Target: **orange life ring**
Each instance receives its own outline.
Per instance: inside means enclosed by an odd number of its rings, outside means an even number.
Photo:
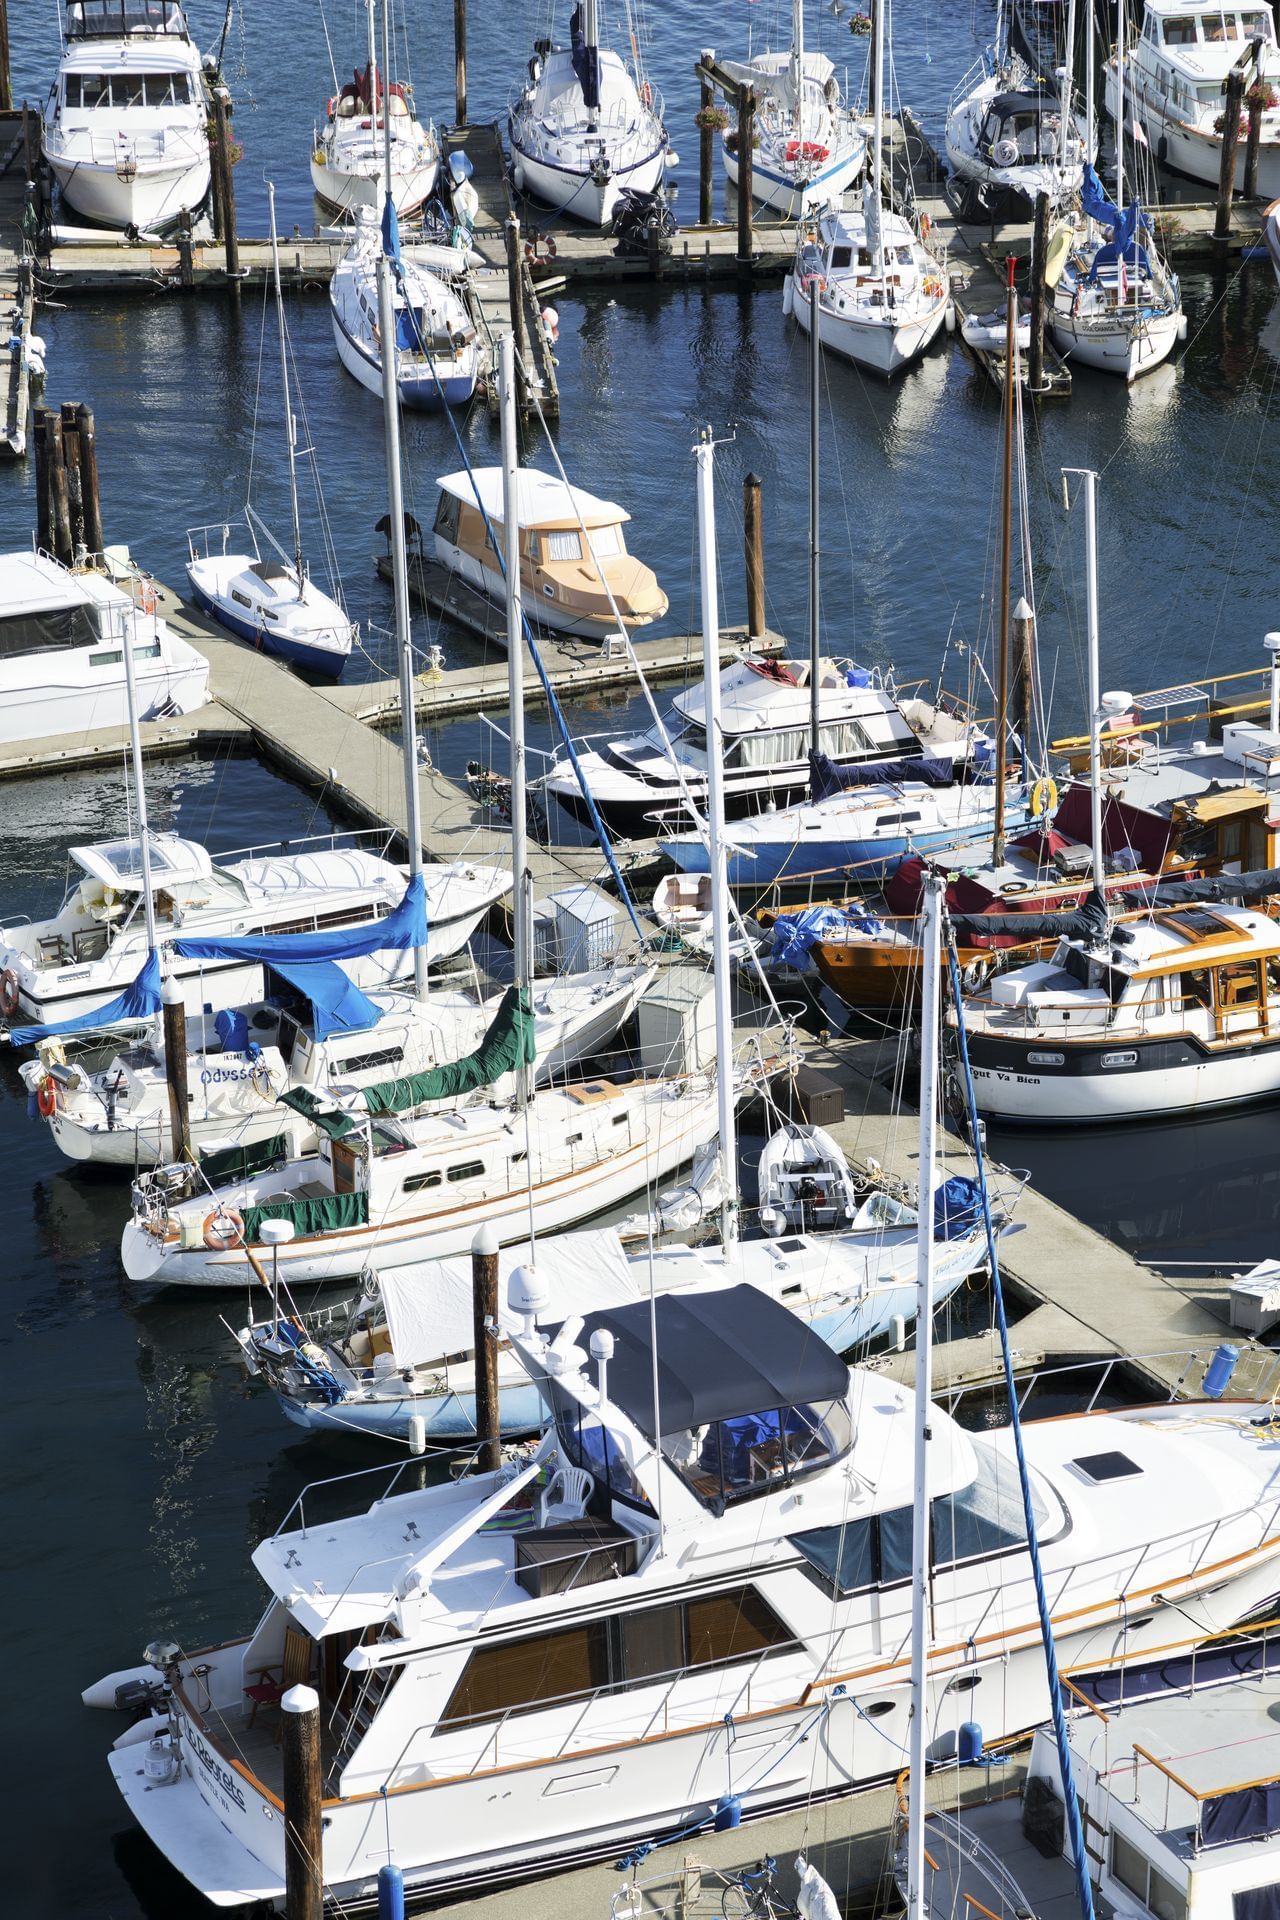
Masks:
[[[18,1010],[20,992],[18,980],[14,970],[6,968],[0,976],[0,1015],[7,1019]]]
[[[155,614],[157,606],[157,597],[155,588],[153,583],[149,581],[139,581],[138,603],[142,612],[146,614]]]
[[[226,1251],[244,1244],[243,1217],[235,1207],[218,1208],[206,1217],[203,1227],[204,1244],[210,1251]]]
[[[927,240],[931,230],[931,220],[927,213],[923,213],[920,218],[919,229],[922,240]]]
[[[45,1077],[40,1083],[36,1095],[37,1108],[42,1118],[50,1119],[57,1110],[58,1102],[55,1084],[50,1077]]]
[[[646,80],[642,85],[640,91],[640,95],[643,105],[647,108],[652,106],[653,97],[651,84]]]

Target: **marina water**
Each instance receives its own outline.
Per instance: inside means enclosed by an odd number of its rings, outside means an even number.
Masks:
[[[297,1442],[268,1397],[248,1390],[212,1301],[131,1299],[117,1267],[126,1196],[118,1184],[64,1168],[9,1066],[0,1071],[0,1119],[9,1201],[0,1366],[8,1439],[1,1475],[11,1660],[4,1700],[13,1853],[6,1910],[20,1916],[169,1920],[209,1911],[131,1829],[104,1765],[110,1729],[78,1704],[84,1682],[135,1659],[150,1634],[176,1629],[186,1646],[256,1616],[262,1602],[248,1554],[308,1479],[366,1462],[342,1443]],[[1072,400],[1028,420],[1032,536],[1042,655],[1057,733],[1077,728],[1083,703],[1079,528],[1061,514],[1058,468],[1089,463],[1100,469],[1103,683],[1135,691],[1258,664],[1274,604],[1280,315],[1267,267],[1184,273],[1191,339],[1176,361],[1131,389],[1079,373]],[[563,416],[557,442],[571,480],[623,503],[634,517],[627,537],[670,593],[669,632],[697,626],[690,445],[700,424],[736,435],[718,459],[726,617],[743,617],[738,525],[741,476],[763,476],[770,622],[802,645],[805,614],[806,363],[801,337],[781,316],[781,292],[638,287],[556,295]],[[949,683],[963,688],[986,635],[997,523],[999,408],[952,341],[888,388],[843,365],[824,365],[823,631],[828,651],[932,679],[945,655]],[[79,300],[37,321],[49,345],[50,399],[84,399],[96,409],[106,530],[166,582],[182,585],[186,529],[240,509],[252,460],[257,510],[278,529],[287,526],[287,483],[273,367],[260,294]],[[1254,1261],[1280,1250],[1275,1110],[1182,1126],[1032,1139],[991,1135],[994,1149],[1066,1205],[1145,1256]],[[236,0],[225,59],[244,157],[236,176],[242,233],[265,232],[265,176],[276,181],[283,232],[314,227],[306,164],[313,120],[331,89],[318,0]],[[348,670],[358,678],[389,670],[389,598],[372,573],[384,484],[380,410],[338,367],[323,290],[288,296],[290,333],[344,583],[368,649]],[[0,899],[5,918],[51,909],[61,895],[67,844],[122,832],[127,822],[120,769],[5,786]],[[157,765],[149,781],[154,818],[222,849],[328,826],[318,802],[246,759]],[[681,159],[677,211],[696,212],[695,56],[703,45],[736,54],[771,25],[772,0],[651,6],[647,61]],[[898,90],[931,129],[975,51],[969,7],[910,0],[896,8]],[[473,120],[500,113],[543,23],[543,7],[472,0],[468,87]],[[452,8],[443,0],[407,0],[419,105],[444,121],[452,112]],[[57,63],[54,0],[10,4],[15,94],[40,101]],[[429,527],[436,475],[462,464],[447,421],[409,421],[407,505]],[[432,756],[447,773],[502,752],[477,720],[427,732]],[[33,470],[0,471],[0,544],[25,546],[34,524]],[[361,56],[361,13],[347,0],[331,0],[327,19],[341,76]],[[823,7],[819,43],[859,81],[866,44]],[[577,731],[616,730],[640,703],[587,698],[567,703]],[[472,461],[496,463],[497,435],[481,409],[458,426]],[[203,47],[217,44],[223,0],[191,0],[191,21]],[[455,666],[479,658],[478,642],[421,625]],[[530,744],[549,744],[544,715],[534,714]],[[977,8],[977,31],[989,36],[995,9]]]

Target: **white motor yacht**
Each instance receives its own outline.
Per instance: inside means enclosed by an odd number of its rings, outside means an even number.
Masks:
[[[598,0],[579,0],[571,16],[569,48],[540,41],[529,62],[528,81],[507,114],[512,174],[516,189],[596,227],[609,222],[621,191],[656,192],[672,159],[662,116],[662,102],[641,69],[635,35],[631,34],[631,64],[600,42]]]
[[[396,320],[394,355],[396,387],[402,404],[419,411],[466,405],[473,396],[481,368],[481,345],[455,274],[462,272],[464,257],[457,249],[424,246],[403,257],[392,297]],[[359,209],[351,245],[338,262],[330,284],[331,319],[337,353],[345,369],[369,391],[381,398],[385,357],[380,333],[378,275],[383,246],[378,217],[370,209]]]
[[[365,996],[348,982],[341,996],[338,1025],[329,1005],[318,1005],[310,990],[318,964],[331,981],[333,964],[309,962],[297,970],[282,962],[270,970],[271,1000],[188,1023],[189,1131],[194,1148],[210,1154],[232,1142],[236,1151],[282,1141],[290,1158],[314,1151],[318,1137],[310,1119],[277,1105],[280,1094],[301,1086],[317,1092],[330,1085],[357,1088],[439,1067],[478,1044],[496,1012],[500,997],[434,986],[423,1003],[405,992],[381,991]],[[20,1072],[59,1148],[69,1160],[133,1171],[176,1158],[162,1035],[156,1029],[96,1067],[67,1056],[61,1041],[45,1040]],[[611,1045],[655,974],[652,965],[630,964],[534,982],[535,1084],[546,1084]],[[206,1161],[205,1178],[218,1178]]]
[[[11,746],[55,734],[77,735],[127,724],[128,696],[124,659],[126,637],[131,648],[139,714],[142,719],[195,711],[208,701],[208,663],[157,614],[155,591],[145,582],[132,583],[129,592],[105,573],[86,569],[74,572],[42,552],[0,554],[0,743]]]
[[[119,229],[162,230],[201,207],[210,191],[211,172],[207,126],[209,114],[200,53],[193,43],[179,0],[65,0],[62,58],[44,112],[42,134],[44,154],[67,204],[86,221]]]
[[[440,170],[440,147],[433,124],[423,125],[416,116],[412,84],[388,79],[379,69],[375,45],[375,0],[365,0],[368,31],[367,65],[328,99],[323,127],[314,131],[310,173],[315,194],[326,206],[344,215],[362,207],[380,212],[387,194],[386,137],[390,133],[390,194],[397,213],[401,218],[417,214],[435,190]]]
[[[406,892],[405,871],[350,835],[250,849],[212,861],[204,846],[171,834],[151,833],[149,845],[157,944],[163,950],[182,938],[252,935],[358,927],[384,918],[401,905]],[[141,844],[136,838],[68,849],[75,876],[56,915],[0,927],[0,1012],[8,1026],[62,1022],[104,1006],[137,978],[147,956]],[[429,959],[439,960],[459,951],[489,909],[511,889],[511,872],[458,861],[425,869]],[[173,955],[169,975],[179,982],[190,1014],[239,1007],[263,996],[262,963],[246,959],[190,960]],[[352,962],[352,974],[362,987],[384,986],[400,976],[411,958],[402,947],[376,951]]]
[[[812,693],[809,661],[747,653],[720,672],[725,812],[732,817],[794,802],[808,793]],[[639,735],[579,744],[577,760],[602,818],[622,833],[642,832],[650,816],[687,817],[688,800],[702,808],[707,792],[705,688],[701,681],[674,698],[661,730],[656,724]],[[849,660],[822,657],[819,663],[819,749],[836,767],[934,758],[954,763],[966,760],[975,736],[961,716],[920,698],[899,695],[891,673],[861,668]],[[543,778],[543,788],[578,818],[590,818],[572,762],[560,755]]]
[[[1256,46],[1257,58],[1248,64],[1251,83],[1260,84],[1271,103],[1262,110],[1258,160],[1257,193],[1265,201],[1280,195],[1280,58],[1273,15],[1267,6],[1206,0],[1145,0],[1141,31],[1125,55],[1123,78],[1125,112],[1140,128],[1156,161],[1217,189],[1221,171],[1224,80],[1229,70]],[[1113,121],[1119,115],[1119,56],[1113,49],[1104,66],[1105,103]],[[1236,150],[1235,189],[1242,191],[1247,142],[1242,137]]]
[[[766,51],[745,62],[726,60],[721,64],[731,76],[752,89],[756,98],[751,179],[753,199],[773,209],[784,220],[795,219],[835,200],[857,179],[866,158],[866,136],[862,120],[843,97],[834,62],[823,52],[806,48],[803,0],[791,0],[792,46],[781,51]],[[736,126],[730,125],[721,137],[727,180],[736,190],[739,180]]]
[[[416,1894],[447,1898],[712,1826],[830,1802],[898,1773],[911,1715],[914,1395],[888,1378],[846,1365],[783,1307],[746,1286],[637,1301],[555,1323],[553,1246],[541,1249],[542,1270],[512,1277],[513,1350],[553,1407],[553,1422],[526,1463],[415,1490],[380,1479],[369,1509],[317,1525],[309,1492],[252,1555],[268,1604],[250,1635],[211,1645],[203,1602],[184,1635],[86,1689],[90,1704],[135,1706],[141,1723],[107,1758],[128,1809],[178,1872],[225,1907],[280,1900],[285,1876],[279,1698],[300,1681],[320,1695],[324,1887],[336,1902],[368,1901],[388,1854]],[[1268,1407],[1208,1400],[1025,1421],[1024,1442],[1053,1629],[1061,1664],[1126,1670],[1187,1630],[1220,1635],[1267,1601],[1280,1577],[1280,1504]],[[928,1413],[932,1634],[923,1682],[928,1761],[954,1758],[966,1722],[994,1741],[1035,1728],[1050,1708],[1015,1453],[1009,1430],[967,1432],[936,1404]]]

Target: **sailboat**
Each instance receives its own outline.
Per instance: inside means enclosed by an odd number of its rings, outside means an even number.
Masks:
[[[945,146],[955,179],[966,183],[965,214],[972,217],[1015,195],[1034,203],[1041,192],[1048,195],[1052,206],[1058,206],[1081,188],[1084,162],[1094,157],[1093,128],[1076,114],[1073,92],[1072,59],[1075,30],[1075,0],[1069,0],[1066,18],[1064,67],[1050,78],[1036,71],[1028,57],[1030,50],[1020,29],[1016,0],[1002,0],[997,12],[995,44],[961,80],[949,105],[945,123]]]
[[[952,314],[945,264],[927,244],[916,216],[898,212],[887,195],[884,156],[885,6],[876,6],[873,16],[872,59],[876,82],[870,177],[864,183],[860,209],[832,206],[799,223],[795,261],[784,283],[783,310],[805,331],[816,328],[823,346],[887,377],[903,369],[924,352]]]
[[[1094,168],[1086,162],[1073,223],[1071,248],[1057,278],[1047,319],[1054,343],[1066,358],[1131,381],[1165,361],[1188,330],[1178,281],[1158,250],[1151,219],[1136,196],[1126,204],[1125,37],[1125,0],[1117,0],[1116,203],[1109,202]],[[1087,62],[1087,121],[1093,122],[1093,59],[1090,33]]]
[[[423,125],[416,116],[412,83],[391,80],[378,66],[375,45],[375,0],[365,0],[368,30],[367,65],[340,88],[334,76],[334,91],[327,104],[324,126],[312,136],[311,179],[318,198],[341,214],[381,206],[385,185],[399,217],[410,217],[421,209],[436,187],[440,170],[440,147],[433,125]],[[390,134],[390,155],[386,154],[386,133]]]
[[[528,65],[528,80],[507,115],[514,187],[584,222],[603,227],[611,218],[622,192],[653,193],[661,186],[667,166],[675,162],[662,117],[662,101],[642,69],[635,32],[630,33],[631,65],[600,42],[599,0],[578,0],[571,15],[569,48],[539,40]]]
[[[280,548],[250,504],[244,512],[253,547],[253,554],[229,553],[230,527],[223,525],[221,551],[214,546],[215,527],[189,530],[187,571],[196,602],[230,630],[263,651],[302,668],[316,677],[335,678],[341,674],[358,633],[341,605],[311,582],[303,553],[297,473],[297,428],[291,396],[288,343],[281,286],[273,183],[268,183],[273,274],[292,519],[292,560]],[[264,561],[256,536],[260,530],[272,552]]]
[[[461,271],[463,256],[452,247],[419,246],[411,259],[402,256],[393,299],[392,352],[395,384],[402,404],[420,412],[467,405],[474,395],[481,368],[481,344],[456,275]],[[383,244],[378,219],[370,209],[358,210],[351,244],[337,264],[330,285],[330,308],[335,344],[341,364],[366,390],[381,396],[388,357],[379,320],[377,281]]]
[[[785,220],[795,219],[837,199],[856,179],[866,159],[866,138],[860,118],[843,98],[833,62],[825,54],[805,49],[804,0],[791,0],[791,48],[778,52],[767,51],[744,63],[728,60],[722,63],[729,75],[754,91],[757,102],[753,125],[759,142],[752,155],[752,197],[775,210]],[[736,130],[728,127],[721,138],[727,180],[736,189],[739,177]]]

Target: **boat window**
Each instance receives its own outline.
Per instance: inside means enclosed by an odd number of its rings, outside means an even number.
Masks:
[[[654,1680],[677,1677],[691,1667],[719,1667],[795,1646],[794,1636],[754,1587],[615,1617],[474,1650],[441,1716],[440,1727],[533,1710],[544,1704],[601,1692],[616,1692]]]
[[[557,529],[545,532],[543,536],[544,553],[547,560],[553,562],[566,562],[582,559],[581,541],[578,531],[573,529]]]
[[[457,544],[460,504],[456,495],[442,491],[439,497],[433,531],[451,544]]]
[[[730,1417],[696,1429],[685,1429],[661,1436],[663,1456],[705,1504],[716,1507],[765,1494],[842,1458],[851,1445],[851,1426],[847,1403],[841,1399],[821,1408],[805,1405],[769,1409]]]
[[[878,815],[875,824],[877,828],[904,824],[921,821],[922,815],[918,810],[914,811],[903,810]]]
[[[95,609],[87,603],[41,611],[0,616],[0,659],[96,644],[102,638]]]
[[[852,244],[842,244],[832,246],[830,257],[830,266],[832,271],[847,270],[852,266]]]
[[[1120,1479],[1138,1477],[1143,1470],[1131,1459],[1120,1450],[1109,1450],[1101,1453],[1077,1457],[1071,1464],[1086,1478],[1096,1485]]]
[[[973,1442],[978,1473],[970,1484],[931,1502],[932,1560],[935,1567],[947,1567],[962,1562],[1015,1550],[1026,1545],[1026,1530],[1021,1489],[1016,1464],[980,1441]],[[1048,1520],[1048,1512],[1033,1491],[1033,1509],[1038,1527]]]
[[[848,1595],[869,1589],[877,1583],[877,1564],[874,1517],[850,1521],[841,1527],[821,1529],[794,1537],[792,1541],[830,1588],[841,1595]]]
[[[1110,1866],[1112,1877],[1137,1897],[1160,1920],[1186,1920],[1187,1906],[1184,1894],[1170,1881],[1156,1870],[1139,1849],[1116,1830],[1111,1834],[1111,1855]]]
[[[588,530],[588,540],[592,551],[596,558],[601,560],[621,555],[625,552],[620,528],[615,524]]]
[[[1212,43],[1234,42],[1240,39],[1240,28],[1238,18],[1230,14],[1204,14],[1203,18],[1204,36],[1207,42]]]
[[[447,1178],[450,1183],[459,1183],[481,1176],[485,1169],[483,1160],[474,1160],[468,1162],[455,1164],[447,1170]]]
[[[1196,45],[1198,38],[1196,16],[1170,16],[1164,23],[1164,42],[1166,46]]]
[[[611,1497],[644,1511],[652,1511],[647,1496],[613,1437],[596,1416],[586,1412],[576,1400],[553,1387],[552,1394],[556,1417],[558,1439],[568,1460],[591,1473],[598,1486],[607,1489]]]
[[[1216,969],[1218,1004],[1223,1011],[1246,1007],[1256,1007],[1261,999],[1258,962],[1253,961],[1226,964]]]
[[[1212,1003],[1211,986],[1211,976],[1208,969],[1200,968],[1170,977],[1171,1001],[1175,995],[1180,995],[1180,1009],[1210,1008]]]
[[[1268,42],[1271,38],[1271,16],[1264,12],[1246,12],[1241,15],[1241,25],[1244,38],[1248,40],[1261,39]]]
[[[403,1061],[403,1048],[391,1047],[375,1051],[355,1054],[346,1057],[332,1056],[332,1064],[334,1072],[349,1073],[362,1072],[384,1067],[400,1065]]]
[[[231,589],[231,598],[235,603],[251,610],[253,607],[253,603],[251,599],[236,589]]]
[[[180,0],[67,0],[67,36],[69,40],[84,38],[123,38],[133,32],[168,33],[186,37]]]

